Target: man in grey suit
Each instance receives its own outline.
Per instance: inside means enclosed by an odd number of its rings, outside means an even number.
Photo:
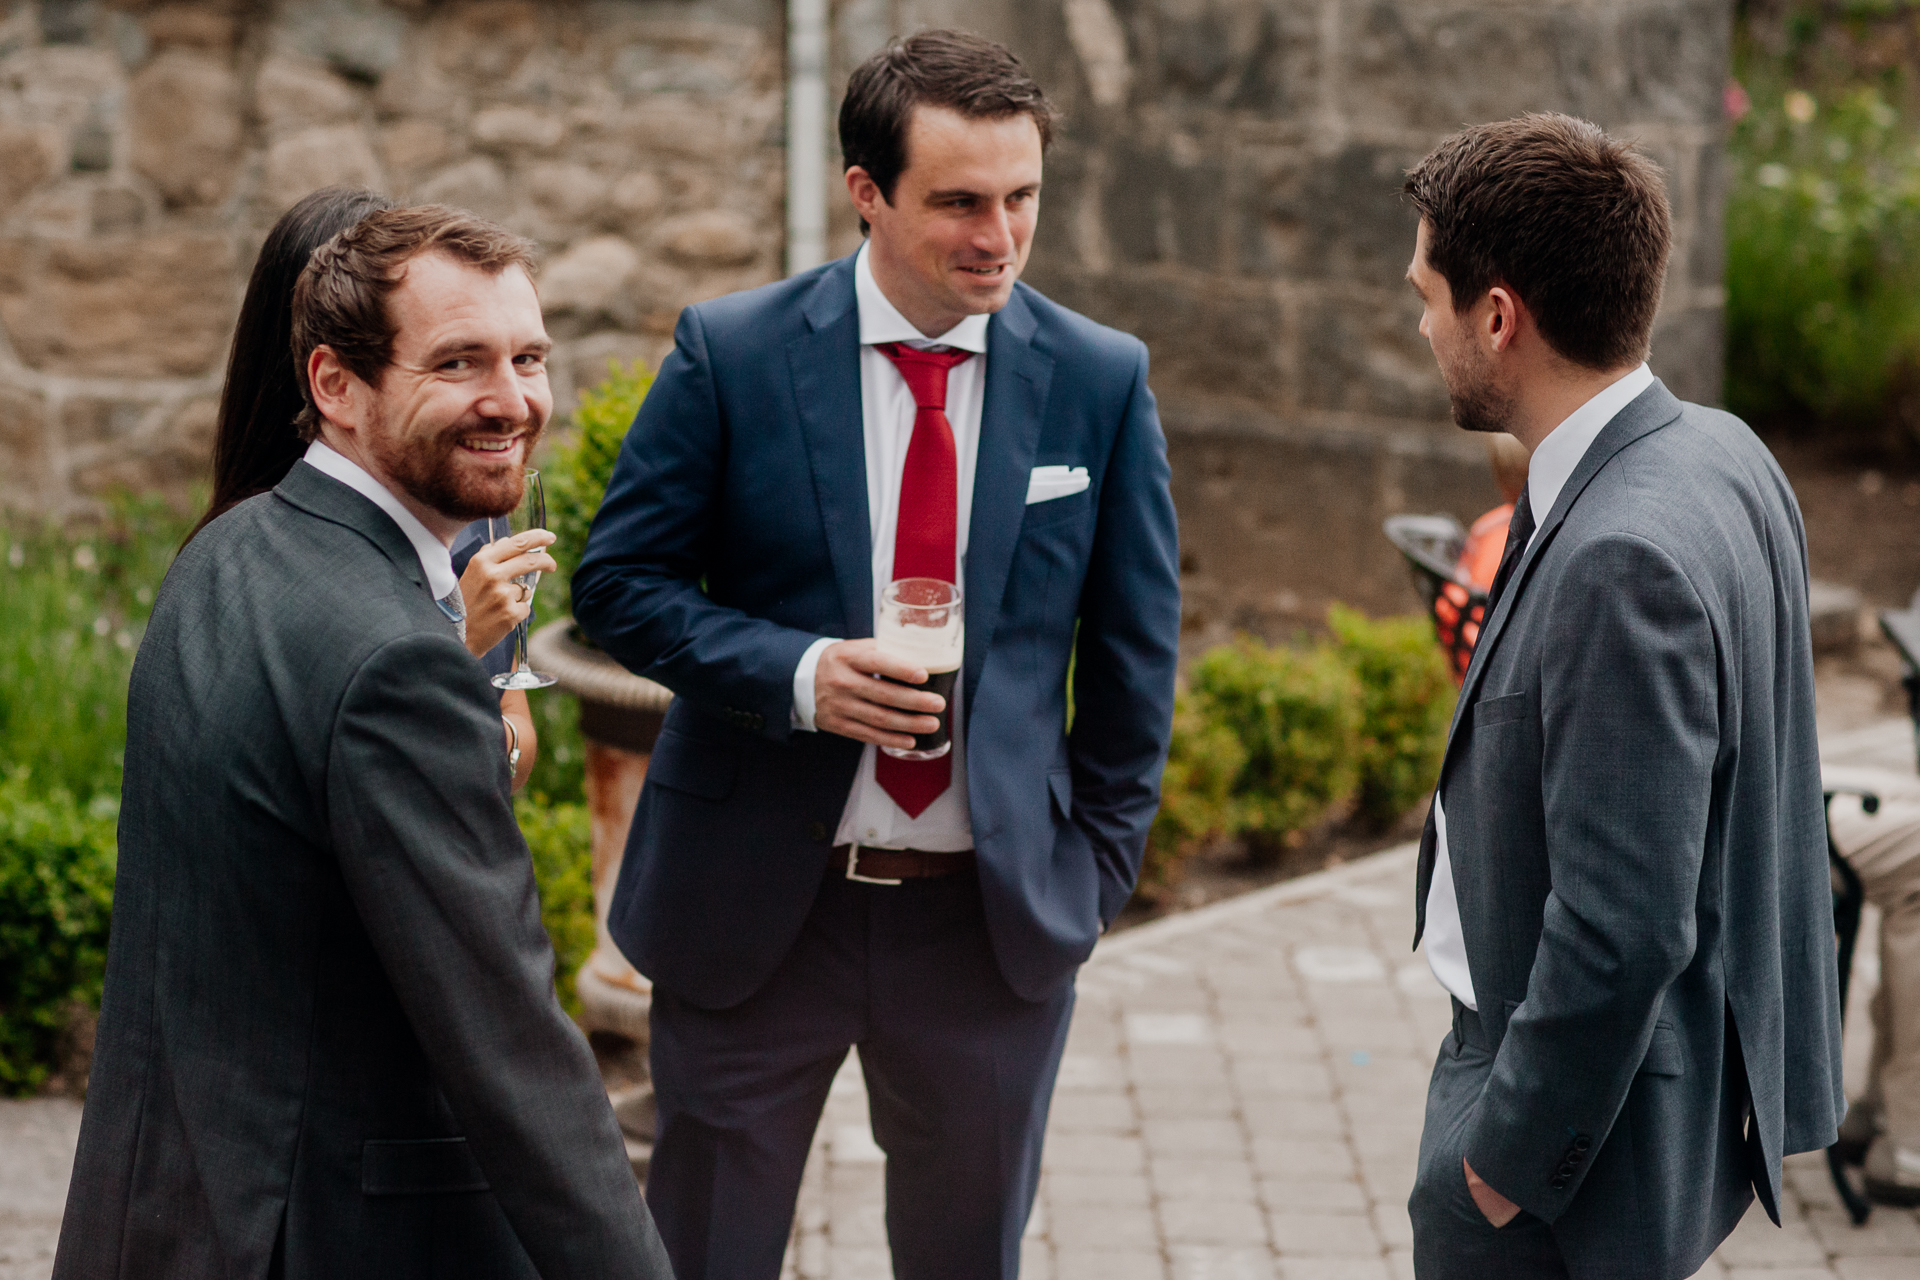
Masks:
[[[1670,246],[1668,203],[1657,168],[1586,121],[1535,114],[1455,134],[1412,170],[1405,187],[1421,217],[1410,279],[1460,427],[1513,433],[1531,452],[1530,472],[1460,700],[1420,855],[1417,907],[1433,972],[1454,996],[1455,1022],[1433,1069],[1412,1212],[1416,1273],[1425,1279],[1545,1276],[1674,1280],[1693,1275],[1758,1195],[1777,1223],[1782,1156],[1829,1145],[1842,1112],[1838,999],[1812,690],[1804,532],[1792,491],[1771,456],[1737,418],[1675,399],[1644,364]]]
[[[525,241],[463,213],[431,207],[376,212],[317,251],[295,291],[294,342],[310,400],[300,426],[311,447],[281,485],[214,520],[182,552],[163,585],[132,675],[114,924],[97,1049],[55,1273],[61,1278],[622,1277],[668,1280],[670,1273],[584,1039],[559,1008],[528,854],[514,821],[498,696],[462,643],[448,544],[466,522],[516,505],[528,454],[550,412],[545,335]]]

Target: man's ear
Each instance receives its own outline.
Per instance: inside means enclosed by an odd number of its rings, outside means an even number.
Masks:
[[[1516,338],[1523,308],[1517,297],[1504,287],[1496,285],[1488,291],[1488,311],[1482,320],[1487,338],[1496,353],[1506,351]]]
[[[850,197],[855,208],[870,223],[873,214],[881,206],[888,203],[877,182],[863,166],[855,165],[846,170],[845,178]]]
[[[320,344],[309,354],[306,370],[309,392],[316,410],[321,416],[338,426],[353,429],[359,427],[358,400],[354,390],[362,381],[347,368],[330,346]]]

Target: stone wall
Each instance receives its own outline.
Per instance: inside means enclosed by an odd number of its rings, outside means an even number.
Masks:
[[[1679,235],[1651,362],[1680,396],[1716,401],[1721,371],[1722,89],[1729,75],[1730,0],[1073,0],[1018,5],[1010,0],[842,0],[839,36],[843,70],[892,31],[954,22],[1006,40],[1025,58],[1066,114],[1066,128],[1049,157],[1043,219],[1027,280],[1068,305],[1145,338],[1171,447],[1184,550],[1187,623],[1195,644],[1244,628],[1277,637],[1320,622],[1330,599],[1384,611],[1416,607],[1405,568],[1379,531],[1394,511],[1448,511],[1467,520],[1498,501],[1480,444],[1449,425],[1445,395],[1403,277],[1417,218],[1397,195],[1405,169],[1459,125],[1541,109],[1569,110],[1641,141],[1667,171]],[[855,243],[858,229],[846,218],[837,224],[839,247]]]
[[[546,257],[541,289],[558,347],[554,367],[558,403],[570,406],[575,381],[599,377],[609,357],[660,356],[685,303],[777,278],[781,265],[784,27],[777,0],[669,0],[605,3],[194,0],[152,3],[14,2],[0,24],[0,506],[58,515],[86,514],[116,484],[163,490],[182,502],[203,478],[230,332],[256,248],[279,213],[312,189],[339,182],[466,206],[538,238]]]
[[[1189,632],[1197,645],[1245,627],[1275,637],[1318,622],[1333,598],[1382,612],[1414,606],[1405,570],[1378,530],[1395,510],[1445,510],[1467,519],[1497,501],[1478,443],[1455,430],[1403,274],[1415,220],[1398,195],[1402,172],[1452,127],[1538,108],[1569,109],[1643,141],[1669,172],[1679,237],[1655,344],[1654,367],[1688,398],[1717,398],[1721,343],[1722,88],[1728,72],[1731,0],[834,0],[833,83],[893,34],[933,25],[965,25],[1015,46],[1065,110],[1029,280],[1059,300],[1146,338],[1171,445],[1182,520]],[[314,186],[349,181],[476,208],[540,239],[560,405],[612,355],[658,357],[681,305],[778,276],[783,245],[784,6],[776,0],[315,0],[16,3],[0,31],[0,504],[58,513],[86,512],[116,482],[184,492],[203,471],[226,343],[254,249],[276,215]],[[837,190],[831,201],[834,252],[858,245],[856,223]]]

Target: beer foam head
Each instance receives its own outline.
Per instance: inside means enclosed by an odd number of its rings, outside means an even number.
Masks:
[[[953,610],[947,625],[939,627],[907,625],[884,610],[876,620],[875,637],[883,648],[901,658],[912,661],[934,671],[954,670],[961,664],[963,650],[963,637],[961,621]]]

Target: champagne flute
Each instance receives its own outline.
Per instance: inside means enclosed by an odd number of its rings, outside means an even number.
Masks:
[[[540,575],[539,571],[531,571],[514,579],[527,590],[528,617],[517,624],[514,631],[514,670],[492,677],[492,686],[505,690],[524,690],[547,687],[556,683],[556,677],[534,671],[528,663],[527,648],[532,617],[531,603]],[[526,469],[522,500],[508,518],[510,535],[545,527],[547,518],[544,492],[539,471]],[[489,521],[489,534],[493,530]]]

